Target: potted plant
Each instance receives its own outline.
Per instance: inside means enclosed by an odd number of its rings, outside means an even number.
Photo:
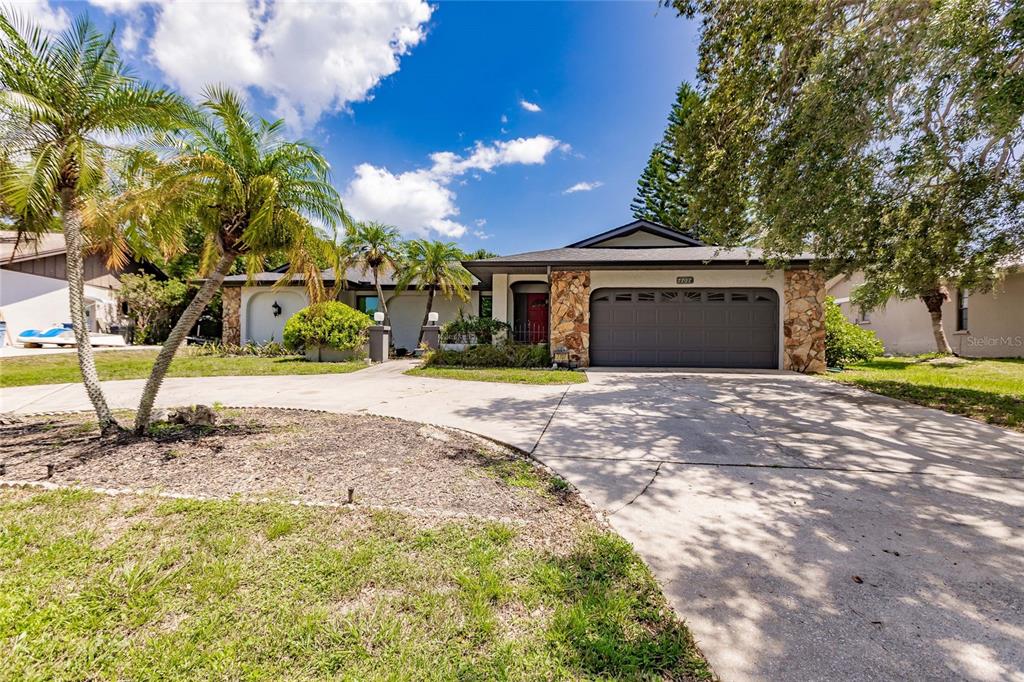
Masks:
[[[367,357],[368,353],[368,329],[373,323],[368,315],[337,301],[328,301],[306,307],[294,315],[286,322],[283,333],[284,344],[290,351],[303,352],[309,361],[338,362]]]

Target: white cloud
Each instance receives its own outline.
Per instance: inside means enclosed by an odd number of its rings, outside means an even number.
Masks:
[[[563,191],[563,194],[568,194],[591,191],[602,186],[603,182],[599,181],[589,182],[583,181],[575,184]]]
[[[485,240],[489,239],[492,235],[482,230],[475,230],[472,234],[481,240]]]
[[[504,124],[508,123],[508,116],[504,114],[503,114],[500,119],[500,123]]]
[[[240,0],[225,2],[192,2],[188,0],[171,0],[155,5],[154,32],[148,43],[148,57],[164,74],[170,82],[194,98],[209,84],[220,84],[239,89],[257,91],[273,100],[274,113],[285,118],[295,128],[308,129],[324,114],[344,110],[350,103],[372,99],[372,89],[383,79],[399,70],[401,57],[424,40],[433,8],[423,0],[399,0],[378,3],[353,0],[320,3],[259,0]],[[134,16],[145,0],[90,0],[107,11]],[[138,38],[137,33],[123,36],[125,49],[130,49]]]
[[[470,171],[491,172],[499,166],[514,164],[529,165],[543,164],[551,153],[557,150],[567,152],[571,149],[569,145],[549,136],[538,136],[486,144],[478,142],[465,156],[448,151],[430,154],[430,167],[396,174],[384,168],[364,163],[355,168],[356,175],[344,192],[343,199],[346,209],[358,220],[376,220],[397,226],[403,232],[425,236],[432,232],[448,237],[459,238],[466,233],[468,227],[456,221],[459,214],[455,193],[448,185],[466,173],[479,180],[479,175]],[[474,222],[480,229],[486,224],[486,220],[480,219]],[[456,184],[463,184],[464,178]]]
[[[480,218],[482,219],[477,219],[473,222],[477,227],[482,228],[487,224],[487,220]]]
[[[534,113],[539,112],[542,110],[539,105],[531,102],[524,99],[521,99],[519,103],[522,109]]]
[[[70,24],[70,19],[66,11],[62,8],[55,8],[50,5],[47,0],[14,0],[12,7],[18,15],[27,18],[44,31],[51,33],[57,33],[67,28]]]

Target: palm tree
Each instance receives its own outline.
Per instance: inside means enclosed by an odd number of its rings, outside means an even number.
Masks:
[[[184,107],[179,97],[140,82],[131,76],[116,50],[113,31],[101,33],[84,16],[54,39],[29,21],[17,21],[18,27],[6,16],[0,13],[0,141],[9,162],[0,167],[0,193],[20,233],[38,233],[49,230],[54,215],[59,215],[66,246],[66,274],[69,291],[69,309],[83,383],[95,411],[103,434],[119,429],[100,386],[86,325],[83,292],[84,205],[86,197],[104,184],[110,148],[101,139],[144,135],[168,126]]]
[[[372,274],[374,285],[377,292],[378,301],[387,323],[388,311],[380,283],[380,274],[382,269],[389,269],[393,272],[398,272],[402,256],[399,233],[394,227],[375,222],[361,222],[355,224],[349,231],[344,244],[348,257],[361,268],[364,273],[368,271]]]
[[[497,257],[499,254],[490,251],[484,248],[479,248],[473,251],[464,253],[464,260],[484,260]]]
[[[401,268],[401,275],[396,287],[400,291],[412,285],[421,290],[427,289],[427,304],[417,344],[422,343],[422,327],[427,324],[432,307],[435,294],[438,290],[447,298],[457,297],[464,302],[469,300],[469,294],[472,284],[472,275],[459,263],[464,255],[455,243],[420,239],[408,241],[405,258]]]
[[[165,341],[145,386],[135,420],[135,433],[145,433],[158,390],[175,354],[238,258],[244,261],[250,274],[261,269],[264,256],[285,253],[290,265],[279,284],[303,275],[312,301],[325,298],[320,264],[337,254],[334,237],[312,223],[330,226],[347,221],[338,194],[329,181],[329,165],[319,152],[307,144],[282,139],[283,120],[269,122],[246,113],[239,96],[229,89],[209,88],[199,108],[187,116],[182,132],[169,147],[170,159],[155,171],[151,188],[132,197],[129,213],[136,219],[147,219],[157,233],[189,224],[206,234],[201,270],[209,274]]]

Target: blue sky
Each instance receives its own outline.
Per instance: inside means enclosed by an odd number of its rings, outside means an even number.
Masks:
[[[319,146],[331,162],[336,184],[356,217],[394,222],[408,235],[452,239],[469,249],[481,247],[504,253],[559,246],[630,220],[629,203],[652,144],[660,137],[676,86],[693,77],[696,55],[696,27],[653,2],[478,3],[411,0],[386,4],[180,3],[158,4],[135,0],[95,0],[90,4],[27,0],[22,4],[42,23],[56,27],[84,10],[102,24],[118,22],[123,53],[140,74],[196,97],[203,82],[220,81],[247,92],[253,107],[263,116],[285,116],[293,133]],[[564,193],[580,183],[593,188]]]

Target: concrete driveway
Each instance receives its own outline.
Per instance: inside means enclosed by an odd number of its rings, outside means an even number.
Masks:
[[[1024,681],[1024,435],[799,375],[780,373],[590,371],[590,384],[567,387],[504,385],[407,377],[401,373],[409,364],[396,362],[346,375],[169,379],[160,398],[162,405],[219,401],[227,405],[300,407],[395,416],[467,429],[529,450],[577,486],[646,559],[722,679],[971,679]],[[0,389],[0,411],[25,412],[88,407],[80,385]],[[108,397],[118,406],[133,406],[142,381],[107,382]]]

